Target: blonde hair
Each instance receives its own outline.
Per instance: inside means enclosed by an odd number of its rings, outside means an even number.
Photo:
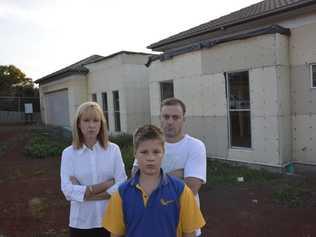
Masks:
[[[106,120],[104,116],[103,112],[100,106],[95,102],[85,102],[79,106],[76,112],[73,123],[73,130],[72,128],[73,139],[72,143],[75,149],[79,149],[83,146],[84,140],[84,138],[82,133],[79,127],[80,120],[83,114],[89,112],[89,111],[93,111],[99,116],[101,121],[100,128],[99,132],[97,136],[97,139],[102,147],[105,149],[107,147],[108,141],[108,133],[106,124]]]
[[[133,139],[134,153],[136,153],[136,151],[140,144],[148,140],[156,140],[156,139],[160,141],[164,151],[164,145],[165,141],[164,136],[162,130],[154,125],[145,125],[139,128],[134,132]]]

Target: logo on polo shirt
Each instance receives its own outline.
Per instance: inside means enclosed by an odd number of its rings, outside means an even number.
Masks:
[[[174,202],[176,200],[166,200],[162,198],[161,197],[160,201],[163,206],[166,206]]]

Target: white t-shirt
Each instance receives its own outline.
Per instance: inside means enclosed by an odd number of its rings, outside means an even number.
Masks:
[[[201,179],[206,184],[206,151],[204,143],[201,141],[186,134],[183,139],[176,143],[165,143],[165,154],[164,158],[162,162],[162,167],[164,172],[168,173],[175,170],[180,169],[184,169],[184,177],[193,177]]]
[[[76,149],[72,146],[67,147],[62,153],[61,172],[61,188],[67,200],[71,202],[70,209],[69,226],[75,228],[84,229],[97,228],[102,227],[102,220],[105,209],[108,204],[108,200],[90,201],[84,201],[84,194],[88,185],[91,185],[103,182],[112,178],[115,180],[115,184],[106,191],[107,193],[111,194],[117,190],[119,185],[126,180],[127,177],[125,172],[124,165],[119,147],[115,144],[109,143],[106,149],[102,148],[99,143],[96,143],[91,150],[84,145],[81,149]],[[73,185],[68,178],[71,176],[75,176],[81,184],[79,185]]]
[[[184,177],[192,177],[197,178],[203,181],[203,183],[206,183],[206,150],[205,146],[203,142],[197,139],[186,134],[183,139],[176,143],[165,143],[165,154],[164,158],[162,162],[162,169],[167,173],[179,169],[184,169]],[[200,206],[199,196],[198,193],[195,197],[197,201],[198,206]],[[196,232],[196,236],[198,236],[202,233],[198,229]],[[135,159],[134,166],[137,166],[137,162]]]

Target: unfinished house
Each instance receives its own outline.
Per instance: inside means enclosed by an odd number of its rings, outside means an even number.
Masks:
[[[75,112],[79,105],[86,101],[96,101],[103,109],[108,125],[110,133],[132,133],[135,128],[150,121],[150,114],[148,80],[148,70],[144,65],[148,60],[148,54],[131,52],[126,51],[122,51],[105,57],[94,55],[46,76],[36,81],[39,85],[41,105],[41,109],[42,121],[46,124],[69,128],[71,127]]]
[[[209,157],[281,169],[291,162],[302,165],[316,165],[316,36],[316,1],[306,0],[289,0],[285,1],[273,0],[266,0],[203,24],[152,44],[148,48],[162,53],[158,56],[152,56],[147,64],[149,68],[151,114],[153,123],[158,122],[160,100],[172,96],[182,99],[187,106],[186,127],[188,132],[204,141],[207,147],[207,153]]]

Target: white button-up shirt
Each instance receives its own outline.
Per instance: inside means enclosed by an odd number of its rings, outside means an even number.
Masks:
[[[127,177],[125,172],[124,165],[119,147],[115,144],[109,142],[109,143],[106,149],[102,148],[98,142],[90,149],[84,145],[81,149],[76,149],[72,146],[67,147],[62,153],[61,170],[61,188],[67,200],[71,201],[69,226],[75,228],[86,229],[102,227],[102,220],[105,209],[108,204],[108,200],[88,201],[84,201],[84,196],[87,186],[103,182],[112,178],[115,180],[115,184],[105,191],[110,194],[117,191],[119,185],[126,180]],[[70,180],[70,176],[75,176],[81,184],[79,185],[73,185]]]

